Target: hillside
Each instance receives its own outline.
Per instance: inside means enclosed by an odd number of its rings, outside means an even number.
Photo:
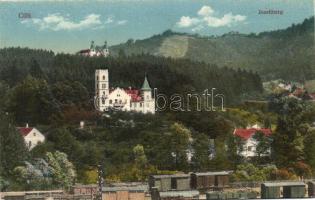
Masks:
[[[215,64],[222,67],[226,66],[230,67],[256,71],[266,80],[281,78],[287,80],[302,81],[315,78],[314,47],[314,17],[304,20],[301,24],[291,26],[287,29],[248,35],[233,32],[217,37],[212,36],[204,37],[182,33],[176,33],[169,30],[163,33],[144,40],[129,40],[125,43],[109,47],[113,55],[118,55],[122,49],[126,55],[147,53],[158,56],[178,58],[187,58],[192,60]]]

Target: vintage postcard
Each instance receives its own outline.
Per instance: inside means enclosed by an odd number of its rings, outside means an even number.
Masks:
[[[315,198],[315,67],[314,0],[0,0],[0,200],[198,200]]]

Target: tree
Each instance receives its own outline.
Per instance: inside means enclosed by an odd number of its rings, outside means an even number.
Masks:
[[[138,168],[143,169],[146,167],[147,163],[148,162],[144,151],[144,147],[141,145],[140,144],[136,145],[133,149],[133,151],[135,159],[135,163]]]
[[[17,84],[23,77],[22,72],[18,67],[17,60],[15,59],[11,61],[6,67],[1,70],[0,76],[1,80],[4,80],[9,86],[13,86]]]
[[[0,176],[7,176],[11,174],[13,169],[27,159],[28,151],[25,145],[24,140],[20,133],[17,131],[15,126],[9,116],[0,111],[0,159],[1,163],[0,168]]]
[[[227,139],[227,155],[229,162],[231,162],[233,165],[234,170],[239,164],[241,164],[244,160],[244,156],[243,158],[242,153],[244,150],[245,140],[240,137],[236,136],[235,136],[232,134],[230,134]]]
[[[1,93],[0,100],[0,111],[4,112],[5,108],[6,110],[7,104],[7,94],[9,90],[9,86],[3,81],[0,81],[0,95]]]
[[[287,98],[283,98],[277,99],[277,105],[278,119],[276,131],[273,135],[273,144],[272,144],[274,155],[274,159],[278,165],[284,167],[289,166],[299,161],[304,160],[304,154],[303,133],[300,132],[300,124],[306,123],[311,120],[309,114],[312,109],[305,103],[294,98]]]
[[[67,154],[71,160],[72,161],[76,164],[81,164],[82,168],[86,163],[90,164],[95,161],[95,156],[99,155],[90,154],[90,155],[86,153],[95,152],[94,144],[91,143],[91,150],[90,148],[89,150],[87,146],[87,151],[85,151],[84,146],[79,142],[76,139],[71,133],[69,129],[65,127],[61,127],[51,131],[48,135],[47,138],[48,141],[53,142],[54,146],[54,149],[63,152]],[[98,163],[92,163],[95,165]]]
[[[119,58],[125,58],[126,56],[126,54],[124,50],[123,49],[119,49],[119,50],[118,54]]]
[[[313,172],[315,173],[315,140],[315,130],[313,129],[311,129],[307,134],[304,139],[304,146],[305,158],[305,162],[307,162],[311,167]]]
[[[209,163],[210,157],[209,159],[210,149],[210,140],[208,136],[202,133],[195,135],[192,145],[192,148],[194,152],[192,159],[193,167],[194,171],[205,171],[210,168],[209,167],[210,161]]]
[[[48,163],[51,168],[52,173],[53,183],[64,188],[69,189],[70,186],[75,183],[74,182],[76,177],[76,172],[73,165],[68,159],[66,154],[59,151],[57,151],[53,153],[49,152],[46,154],[46,158]]]
[[[259,161],[263,155],[268,155],[271,149],[271,144],[272,142],[271,137],[265,135],[263,132],[259,131],[254,134],[253,139],[255,139],[257,143],[255,151],[255,153],[258,157]]]
[[[45,170],[42,170],[35,167],[32,163],[26,161],[25,160],[24,165],[18,166],[14,168],[14,172],[15,180],[21,188],[21,189],[26,190],[41,190],[50,188],[54,187],[52,185],[51,178],[45,176],[44,174]],[[49,171],[49,167],[47,165],[47,171]]]
[[[27,78],[12,89],[9,95],[9,100],[8,111],[13,114],[17,122],[22,123],[29,123],[33,124],[42,123],[48,123],[52,121],[55,115],[59,115],[59,108],[54,99],[50,91],[48,83],[44,80],[40,79],[36,79],[32,77],[28,76]]]
[[[187,168],[187,155],[186,153],[188,149],[189,145],[189,140],[191,136],[191,134],[190,130],[185,127],[181,124],[177,123],[174,123],[170,128],[171,134],[170,132],[169,142],[170,148],[175,161],[175,169],[180,169],[182,170]]]
[[[47,79],[47,76],[46,75],[42,70],[39,64],[36,59],[32,58],[31,61],[29,72],[30,75],[35,78],[40,79]]]
[[[263,181],[270,180],[272,173],[278,169],[274,166],[270,166],[262,168],[261,169],[257,167],[252,164],[240,164],[242,165],[238,165],[236,171],[233,173],[232,178],[236,181]]]

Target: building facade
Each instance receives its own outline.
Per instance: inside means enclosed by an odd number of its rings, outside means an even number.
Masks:
[[[91,44],[89,49],[85,49],[81,50],[78,52],[76,53],[83,56],[93,57],[96,56],[96,57],[100,56],[107,57],[109,56],[109,50],[107,46],[107,42],[105,40],[104,45],[100,46],[96,46],[94,43],[94,41],[91,41]]]
[[[129,88],[128,89],[118,88],[110,89],[109,84],[109,77],[107,69],[99,69],[95,71],[95,105],[98,111],[104,111],[115,110],[130,111],[134,111],[144,113],[150,113],[155,114],[155,99],[152,94],[152,90],[150,86],[146,76],[145,77],[141,90]]]
[[[30,150],[32,149],[39,144],[44,142],[45,141],[45,137],[39,130],[34,127],[29,127],[27,123],[26,127],[19,127],[17,128],[20,133],[23,137],[27,148]]]
[[[256,148],[258,144],[258,142],[253,136],[258,132],[259,132],[263,133],[265,137],[267,137],[271,136],[272,132],[271,129],[267,128],[262,128],[258,125],[256,124],[254,125],[245,129],[243,128],[238,128],[234,130],[233,135],[239,137],[244,141],[244,144],[242,149],[243,150],[237,153],[245,158],[250,158],[258,156],[256,152]],[[269,156],[271,152],[271,148],[270,147],[266,154],[260,156]]]

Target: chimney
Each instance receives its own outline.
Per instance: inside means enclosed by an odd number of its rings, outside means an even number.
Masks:
[[[26,128],[29,128],[29,126],[27,122],[26,124]]]

